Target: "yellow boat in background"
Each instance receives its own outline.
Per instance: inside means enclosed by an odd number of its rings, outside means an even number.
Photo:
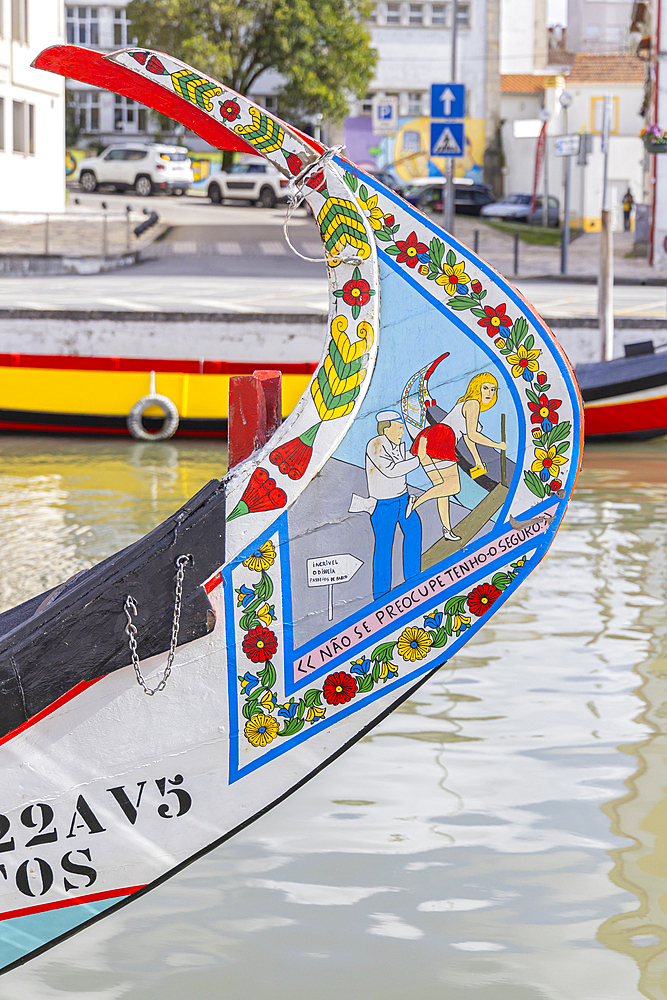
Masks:
[[[282,372],[282,416],[288,415],[308,385],[315,365],[310,363],[245,363],[210,360],[97,357],[0,353],[0,430],[13,431],[129,435],[127,420],[129,414],[143,398],[157,394],[170,400],[178,413],[177,436],[227,437],[229,379],[232,375],[248,375],[259,367]],[[165,414],[154,404],[143,410],[141,421],[147,431],[156,432],[162,427]]]

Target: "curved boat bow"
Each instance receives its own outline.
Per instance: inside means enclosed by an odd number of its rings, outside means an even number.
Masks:
[[[322,359],[303,398],[267,444],[141,541],[84,574],[0,617],[0,784],[0,964],[7,969],[151,887],[233,834],[343,752],[462,648],[514,591],[550,546],[575,483],[581,452],[581,404],[571,370],[548,329],[511,285],[462,245],[371,177],[228,88],[167,55],[135,47],[109,56],[63,45],[43,52],[34,65],[116,91],[170,115],[222,148],[249,149],[268,158],[303,191],[320,230],[330,283],[329,331]],[[183,589],[180,632],[178,624],[177,562]],[[129,624],[136,625],[137,657],[128,643]]]

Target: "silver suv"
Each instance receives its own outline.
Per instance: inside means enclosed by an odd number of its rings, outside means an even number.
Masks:
[[[191,164],[185,147],[156,144],[125,143],[111,146],[95,157],[86,158],[80,162],[78,176],[80,187],[87,192],[92,193],[101,185],[111,185],[120,192],[133,187],[138,195],[147,196],[162,191],[185,194],[193,180]]]

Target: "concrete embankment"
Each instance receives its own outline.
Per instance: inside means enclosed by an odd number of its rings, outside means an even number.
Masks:
[[[315,362],[319,360],[326,332],[326,316],[318,313],[210,313],[17,309],[0,311],[0,353],[11,353],[127,357],[209,359],[267,364],[281,362]],[[596,317],[544,317],[573,364],[600,360],[600,338]],[[651,340],[657,345],[667,342],[667,320],[652,318],[616,318],[614,356],[623,356],[625,344]]]

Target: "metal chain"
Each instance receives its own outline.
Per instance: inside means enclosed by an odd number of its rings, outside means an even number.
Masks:
[[[132,620],[132,615],[137,615],[138,611],[137,604],[131,595],[127,595],[124,606],[124,610],[127,618],[127,624],[124,630],[128,637],[132,662],[138,682],[146,694],[150,696],[164,690],[172,669],[179,633],[182,602],[182,592],[185,567],[190,563],[195,563],[192,554],[178,556],[175,562],[176,569],[175,600],[169,651],[166,665],[162,678],[155,688],[150,689],[147,685],[141,671],[137,645],[137,629]]]

